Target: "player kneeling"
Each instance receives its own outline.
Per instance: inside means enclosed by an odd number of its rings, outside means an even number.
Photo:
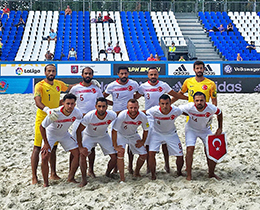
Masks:
[[[146,159],[147,154],[146,150],[144,146],[147,136],[149,127],[148,120],[145,114],[137,109],[139,109],[138,101],[135,99],[130,99],[127,104],[127,110],[123,110],[118,116],[112,128],[112,139],[114,147],[118,152],[118,156],[117,165],[119,170],[121,182],[125,182],[124,171],[124,158],[125,148],[126,144],[128,144],[133,154],[139,154],[139,157],[137,161],[136,168],[134,172],[134,176],[139,177],[140,175],[140,170]],[[143,135],[142,140],[137,132],[137,128],[142,124],[143,131]]]
[[[79,109],[75,108],[76,102],[76,96],[72,94],[66,94],[63,99],[64,105],[56,109],[55,110],[59,118],[55,121],[51,121],[48,115],[44,120],[40,126],[41,135],[44,141],[44,145],[41,150],[42,162],[41,166],[44,183],[44,187],[49,187],[48,179],[49,169],[48,162],[50,157],[50,153],[54,145],[57,140],[61,144],[65,151],[70,151],[72,159],[71,158],[71,163],[69,172],[68,181],[76,183],[74,176],[78,167],[79,163],[79,153],[78,146],[76,140],[69,134],[68,130],[72,123],[77,119],[82,119],[82,114]]]
[[[110,124],[117,116],[115,112],[107,110],[107,100],[102,97],[97,99],[95,107],[97,109],[87,113],[83,118],[76,132],[77,136],[78,146],[79,144],[80,158],[80,165],[82,176],[82,180],[80,186],[82,187],[87,184],[86,171],[87,167],[86,158],[89,154],[89,152],[93,148],[99,144],[102,150],[104,155],[110,155],[110,160],[107,167],[106,176],[109,177],[112,170],[115,167],[117,159],[116,158],[116,152],[112,144],[112,141],[110,137],[107,132],[107,128]]]
[[[147,110],[146,114],[154,121],[152,130],[150,134],[149,133],[150,138],[149,145],[149,165],[152,176],[152,180],[156,180],[156,161],[155,156],[159,149],[161,144],[166,144],[170,156],[177,156],[176,164],[177,166],[177,174],[178,176],[182,175],[181,169],[182,169],[184,163],[182,146],[179,138],[177,134],[176,128],[174,124],[175,119],[182,114],[182,110],[172,105],[171,107],[171,100],[169,96],[164,93],[159,99],[159,106],[155,106]]]

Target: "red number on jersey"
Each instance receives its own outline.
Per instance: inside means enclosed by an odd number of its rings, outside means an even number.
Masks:
[[[197,122],[197,118],[194,118],[192,115],[191,119],[196,122]]]
[[[149,101],[150,97],[150,94],[148,92],[147,94],[147,98]]]
[[[83,94],[80,95],[80,100],[83,101],[84,99]]]
[[[64,124],[58,124],[57,127],[57,129],[61,129],[63,125]]]
[[[119,98],[119,93],[116,93],[116,98]]]

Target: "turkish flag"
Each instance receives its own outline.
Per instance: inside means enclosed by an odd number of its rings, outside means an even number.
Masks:
[[[208,135],[206,142],[206,150],[208,158],[212,160],[217,163],[221,162],[226,154],[227,154],[227,143],[226,139],[225,134],[220,134],[222,135]]]

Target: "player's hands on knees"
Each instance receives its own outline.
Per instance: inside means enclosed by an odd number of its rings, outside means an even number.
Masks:
[[[46,112],[46,113],[51,121],[56,121],[58,118],[58,114],[56,112],[58,111],[55,109],[51,109],[48,107],[44,107],[43,111]]]
[[[44,145],[41,150],[42,155],[44,156],[48,155],[48,154],[51,150],[51,148],[49,144],[44,144]]]
[[[144,147],[144,144],[142,140],[137,140],[135,146],[138,148],[142,147],[143,145]]]
[[[84,147],[79,147],[79,150],[80,154],[86,157],[88,156],[88,149]]]
[[[114,147],[117,152],[119,153],[123,153],[124,155],[124,151],[125,151],[123,147],[121,146],[123,145],[119,145]]]
[[[222,133],[222,129],[220,128],[218,128],[215,133],[215,135],[221,135]]]

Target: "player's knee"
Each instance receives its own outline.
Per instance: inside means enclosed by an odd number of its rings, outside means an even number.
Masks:
[[[144,154],[139,156],[140,158],[140,160],[145,161],[147,157],[147,154]]]
[[[49,158],[49,154],[47,155],[43,155],[42,153],[42,164],[48,164]]]

